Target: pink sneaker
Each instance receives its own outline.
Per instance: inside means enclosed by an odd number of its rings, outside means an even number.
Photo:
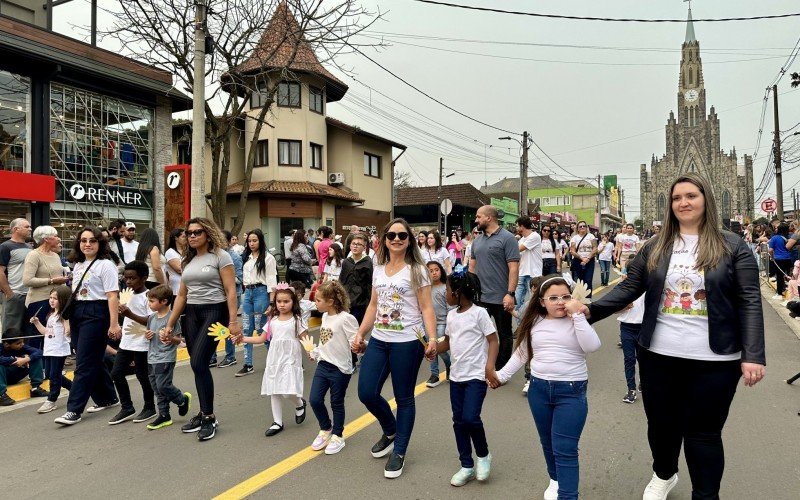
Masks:
[[[311,445],[312,450],[319,451],[326,447],[331,439],[332,431],[328,431],[320,430],[317,436],[314,440]]]
[[[325,455],[332,455],[336,454],[342,450],[345,446],[345,442],[343,438],[335,435],[332,435],[328,444],[325,450]]]

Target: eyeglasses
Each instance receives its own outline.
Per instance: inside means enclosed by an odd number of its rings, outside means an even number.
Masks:
[[[409,233],[404,231],[402,232],[387,232],[385,235],[386,238],[390,240],[394,240],[398,237],[401,241],[405,241],[409,237]]]
[[[81,239],[79,240],[81,244],[94,244],[98,243],[98,239],[94,238],[89,238],[91,239]]]
[[[549,296],[544,298],[549,302],[549,303],[554,304],[558,303],[559,301],[563,302],[567,302],[571,300],[573,295],[569,294],[565,294],[560,296],[556,295]]]
[[[550,229],[542,229],[542,232],[550,232]]]
[[[579,225],[577,226],[580,230],[580,228],[585,228],[588,226],[584,225]]]
[[[362,247],[365,246],[364,243],[356,242],[351,242],[351,247],[354,246]]]
[[[190,238],[194,237],[198,237],[206,232],[205,231],[204,229],[197,229],[199,230],[189,231],[190,230],[185,231],[186,236]]]

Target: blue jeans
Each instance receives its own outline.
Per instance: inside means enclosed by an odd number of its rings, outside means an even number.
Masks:
[[[6,394],[8,385],[13,385],[23,380],[27,375],[30,379],[32,389],[38,388],[43,381],[43,359],[41,357],[30,362],[28,367],[8,366],[0,366],[0,396]]]
[[[450,357],[449,352],[440,352],[435,359],[430,362],[430,368],[432,376],[439,376],[440,372],[438,358],[441,357],[445,364],[447,370],[449,370],[451,365]],[[446,328],[446,324],[439,324],[437,321],[437,338],[443,336]],[[429,340],[427,335],[425,335],[426,342]]]
[[[265,286],[247,289],[244,292],[242,303],[242,318],[243,330],[247,336],[255,330],[260,334],[266,322],[266,316],[264,313],[269,305],[269,289]],[[253,366],[253,344],[244,344],[244,364]],[[232,360],[234,357],[233,353],[230,354]],[[226,357],[228,356],[226,344]]]
[[[636,390],[635,374],[637,356],[636,352],[641,328],[641,324],[637,324],[620,322],[620,338],[622,345],[624,360],[624,371],[628,390]]]
[[[590,259],[585,265],[581,263],[581,260],[577,258],[573,258],[571,267],[572,277],[574,281],[582,280],[588,288],[588,297],[591,298],[592,294],[592,286],[595,263],[595,259]]]
[[[556,259],[546,258],[548,259],[543,259],[543,270],[542,275],[545,276],[557,273],[557,264]]]
[[[587,389],[587,381],[550,381],[537,378],[532,376],[528,396],[529,403],[540,440],[550,478],[559,483],[558,496],[559,500],[578,499],[579,474],[578,443],[588,414]]]
[[[607,286],[609,282],[610,270],[611,265],[611,261],[599,260],[600,268],[601,286]]]
[[[319,361],[314,375],[309,396],[309,402],[319,423],[320,429],[325,431],[331,430],[333,435],[342,437],[345,420],[345,407],[344,402],[351,375],[342,373],[335,365],[325,361]],[[325,404],[325,395],[330,389],[330,404],[333,417],[332,423]]]
[[[523,303],[524,299],[528,292],[530,288],[530,282],[533,277],[526,275],[521,275],[518,279],[518,283],[515,292],[515,302],[516,300],[515,310],[519,310]]]
[[[487,391],[487,383],[483,380],[470,380],[463,382],[450,382],[450,398],[453,415],[453,427],[461,466],[465,468],[473,468],[472,445],[474,444],[477,457],[486,457],[489,453],[484,427],[480,416],[482,407]]]
[[[424,346],[417,340],[398,343],[391,343],[371,338],[361,362],[361,372],[358,382],[358,391],[359,399],[376,418],[381,426],[383,433],[388,436],[396,435],[394,443],[394,452],[401,456],[405,455],[413,429],[415,417],[415,407],[414,390],[419,370],[424,354]],[[390,373],[392,377],[392,385],[397,407],[397,418],[393,414],[388,402],[381,395],[381,390]]]

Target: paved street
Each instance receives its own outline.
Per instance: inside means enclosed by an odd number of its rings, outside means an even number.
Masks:
[[[216,408],[221,424],[215,440],[199,443],[193,435],[182,435],[178,427],[186,420],[173,413],[176,425],[160,431],[147,431],[143,424],[106,425],[111,413],[85,414],[83,423],[64,429],[51,423],[59,411],[44,416],[35,413],[39,400],[1,413],[5,473],[0,480],[4,498],[145,498],[211,498],[270,468],[268,472],[228,493],[234,497],[262,485],[251,497],[298,499],[321,498],[540,498],[548,481],[527,401],[521,394],[522,374],[487,397],[483,416],[494,461],[491,479],[485,484],[471,483],[460,490],[449,486],[449,478],[458,468],[446,383],[417,397],[417,420],[403,477],[393,481],[382,478],[383,461],[370,458],[369,448],[381,433],[374,422],[353,435],[346,435],[347,447],[337,456],[318,455],[297,467],[283,460],[301,451],[295,458],[301,462],[311,455],[306,449],[317,432],[316,421],[311,410],[304,425],[294,425],[291,408],[285,407],[286,431],[269,439],[262,434],[271,420],[267,398],[259,396],[265,350],[256,349],[257,374],[243,378],[234,378],[235,368],[214,369],[217,399]],[[753,389],[739,388],[725,432],[727,463],[722,498],[794,499],[800,489],[799,432],[800,386],[787,386],[783,380],[800,370],[800,341],[765,301],[768,364],[766,380]],[[631,406],[620,402],[625,391],[621,350],[616,347],[617,321],[612,317],[596,325],[604,347],[589,358],[590,380],[590,414],[581,444],[581,495],[588,499],[638,499],[651,474],[641,399]],[[367,412],[357,399],[355,378],[347,397],[347,419],[350,423]],[[682,461],[679,483],[670,498],[690,498],[689,478]],[[194,392],[191,370],[185,364],[176,370],[176,385]],[[306,393],[314,370],[309,362],[306,373]],[[420,384],[430,375],[425,363],[419,377]],[[134,402],[139,395],[133,380]]]

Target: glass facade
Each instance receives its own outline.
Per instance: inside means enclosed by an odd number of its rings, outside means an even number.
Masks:
[[[57,178],[56,202],[52,204],[50,212],[51,224],[59,230],[65,241],[73,238],[76,231],[87,224],[107,226],[110,221],[119,218],[148,225],[152,225],[153,185],[153,109],[88,91],[54,83],[50,90],[50,139],[49,160],[51,174]]]
[[[4,71],[0,71],[0,169],[21,172],[29,172],[30,166],[30,148],[28,139],[30,135],[30,79]]]

